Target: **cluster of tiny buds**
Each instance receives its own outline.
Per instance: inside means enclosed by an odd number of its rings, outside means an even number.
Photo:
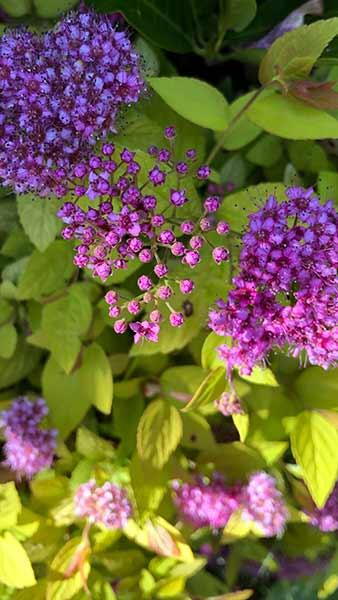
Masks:
[[[205,250],[209,249],[215,263],[219,265],[228,260],[230,251],[223,245],[215,246],[208,237],[209,232],[215,232],[220,238],[229,232],[229,225],[215,216],[221,204],[221,197],[215,194],[206,197],[201,208],[201,217],[195,222],[180,213],[180,208],[191,202],[183,182],[187,176],[203,182],[210,176],[210,166],[203,165],[196,168],[193,164],[197,157],[196,151],[192,149],[186,151],[185,160],[177,161],[174,157],[174,149],[176,132],[174,127],[167,127],[163,133],[167,147],[159,148],[152,145],[148,151],[155,163],[147,173],[137,159],[136,153],[126,148],[118,149],[111,143],[102,144],[101,153],[76,166],[68,184],[62,183],[59,189],[60,195],[74,194],[78,199],[85,196],[91,200],[103,198],[96,208],[81,209],[76,202],[65,202],[57,214],[65,224],[62,234],[65,239],[79,240],[74,261],[78,267],[90,269],[94,275],[104,281],[117,270],[126,268],[134,260],[145,266],[147,274],[140,275],[137,281],[139,293],[134,299],[124,300],[117,291],[110,291],[106,295],[110,318],[116,319],[114,326],[115,333],[124,333],[128,328],[133,332],[135,344],[142,338],[157,342],[161,323],[164,318],[162,307],[167,314],[169,323],[174,327],[181,327],[185,320],[184,311],[176,311],[172,305],[173,296],[178,293],[185,295],[194,291],[195,281],[189,277],[175,278],[175,265],[177,260],[190,269],[194,269],[202,260]],[[161,206],[156,190],[165,184],[167,188],[162,190]],[[145,312],[148,318],[132,322],[133,318]],[[163,195],[167,193],[167,204],[163,206]]]

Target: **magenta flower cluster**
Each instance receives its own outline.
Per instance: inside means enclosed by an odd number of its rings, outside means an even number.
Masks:
[[[315,508],[309,515],[311,524],[317,527],[324,532],[330,532],[338,530],[338,484],[337,482],[332,492],[323,508]]]
[[[247,485],[226,486],[221,476],[216,475],[210,483],[199,478],[193,483],[180,483],[176,480],[173,485],[175,504],[182,518],[195,527],[208,527],[215,529],[225,527],[232,514],[241,508],[243,519],[254,522],[262,531],[266,537],[270,537],[282,534],[287,518],[287,511],[280,492],[277,488],[275,479],[264,472],[258,472],[251,476]]]
[[[210,483],[209,483],[198,477],[194,483],[184,483],[180,484],[177,480],[173,482],[174,500],[176,506],[182,518],[195,527],[209,527],[213,529],[218,529],[224,527],[233,513],[240,507],[240,501],[242,493],[242,486],[226,486],[223,479],[219,476],[215,476]]]
[[[275,479],[271,476],[264,472],[259,472],[252,475],[251,476],[247,485],[244,490],[243,499],[244,510],[242,514],[244,520],[253,521],[263,532],[266,537],[280,536],[283,532],[287,520],[288,514],[281,492],[277,489]]]
[[[106,482],[101,486],[97,486],[95,480],[90,480],[79,486],[76,491],[74,498],[74,511],[77,517],[88,519],[88,522],[92,524],[101,524],[110,529],[122,529],[133,512],[126,491],[119,486],[110,482]]]
[[[24,477],[29,479],[42,470],[50,467],[53,461],[57,443],[57,431],[54,429],[43,429],[39,426],[49,411],[44,400],[40,398],[33,402],[25,397],[20,397],[13,401],[9,409],[0,413],[0,424],[3,429],[5,440],[4,448],[5,458],[5,465],[15,472],[18,477]]]
[[[177,293],[188,295],[195,289],[195,281],[189,277],[178,278],[171,274],[171,264],[178,261],[192,270],[202,261],[201,248],[209,248],[215,263],[220,264],[228,259],[229,251],[222,245],[214,247],[208,239],[208,232],[215,230],[220,237],[228,234],[229,226],[223,221],[217,221],[214,214],[220,206],[220,197],[215,195],[206,197],[201,214],[201,218],[195,222],[180,216],[180,210],[190,201],[184,183],[187,176],[203,181],[210,175],[210,167],[203,165],[195,168],[196,151],[192,149],[186,152],[185,160],[176,161],[174,157],[175,129],[167,126],[164,133],[168,147],[150,147],[149,152],[154,164],[146,171],[137,160],[136,153],[125,148],[118,151],[112,143],[104,143],[99,153],[77,165],[64,188],[63,194],[73,193],[78,200],[86,198],[96,202],[96,209],[91,205],[86,209],[79,206],[77,201],[64,203],[57,214],[66,225],[62,232],[63,238],[79,240],[74,261],[79,268],[86,267],[103,281],[120,269],[126,269],[131,262],[135,260],[146,267],[146,273],[140,275],[137,281],[139,292],[134,299],[124,300],[117,291],[111,290],[105,296],[109,309],[109,315],[115,320],[114,327],[116,333],[124,333],[128,328],[133,332],[135,344],[143,338],[156,343],[164,316],[162,310],[167,314],[169,322],[173,327],[183,326],[185,315],[172,307],[171,298]],[[171,174],[175,174],[176,187],[167,186],[158,192]],[[146,312],[148,316],[141,320],[141,312]]]
[[[338,215],[331,202],[322,205],[311,189],[294,187],[287,190],[287,200],[279,203],[272,195],[259,211],[250,216],[248,229],[243,238],[243,246],[240,257],[239,274],[233,279],[234,289],[230,291],[227,301],[219,300],[215,309],[211,311],[209,325],[219,336],[232,336],[233,346],[222,345],[219,350],[227,365],[229,373],[236,366],[243,373],[250,373],[254,366],[265,359],[272,348],[288,345],[295,357],[305,350],[310,363],[327,368],[338,363],[338,305],[337,282],[338,248]]]
[[[43,195],[53,194],[62,195],[63,183],[72,167],[89,155],[97,139],[115,130],[115,120],[120,107],[137,101],[144,88],[139,69],[139,58],[125,32],[116,30],[114,16],[100,15],[82,7],[78,12],[71,13],[58,23],[55,29],[40,35],[21,29],[13,30],[1,37],[0,47],[0,177],[3,185],[12,186],[17,193],[33,191]]]

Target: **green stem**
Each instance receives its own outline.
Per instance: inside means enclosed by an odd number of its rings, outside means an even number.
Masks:
[[[210,153],[207,159],[206,164],[210,164],[224,144],[224,143],[229,132],[240,119],[248,109],[266,88],[263,86],[257,90],[251,97],[248,101],[231,121],[229,125],[224,131]]]

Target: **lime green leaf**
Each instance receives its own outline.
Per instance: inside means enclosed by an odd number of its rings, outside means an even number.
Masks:
[[[251,383],[275,387],[278,387],[279,385],[277,381],[273,372],[268,368],[255,367],[250,375],[241,375],[241,378]]]
[[[32,494],[36,500],[43,505],[49,507],[53,507],[59,502],[66,498],[69,492],[69,480],[65,477],[61,475],[56,475],[52,472],[45,472],[31,481],[30,486]]]
[[[215,370],[210,372],[205,378],[200,385],[189,402],[184,407],[183,411],[190,411],[199,409],[204,406],[211,403],[219,397],[228,387],[228,383],[226,379],[225,370],[224,365],[223,367],[219,367]]]
[[[202,450],[208,450],[215,442],[210,425],[206,419],[202,415],[191,412],[192,413],[181,413],[183,425],[183,431],[182,446],[188,448]]]
[[[318,190],[321,200],[324,202],[328,200],[333,200],[336,206],[338,205],[338,173],[334,172],[326,171],[320,171],[318,178]]]
[[[17,491],[14,482],[8,482],[10,483],[0,484],[0,529],[7,529],[14,526],[17,522],[18,516],[21,510],[21,502]]]
[[[37,584],[32,587],[23,590],[19,592],[14,596],[12,600],[45,600],[46,596],[46,580],[42,579],[37,582]]]
[[[162,468],[158,469],[152,466],[151,462],[142,460],[136,452],[132,459],[130,469],[131,483],[138,511],[141,517],[146,512],[156,511],[162,500],[167,488],[168,472]]]
[[[203,380],[206,374],[202,368],[196,365],[188,365],[184,366],[179,366],[171,367],[163,372],[160,379],[162,394],[167,397],[178,401],[183,405],[190,399]]]
[[[44,307],[42,315],[42,332],[46,337],[47,346],[52,353],[52,355],[61,367],[68,373],[72,370],[81,348],[80,336],[84,336],[90,326],[92,315],[92,308],[87,295],[81,292],[81,288],[71,288],[69,292],[66,296],[48,304]]]
[[[87,458],[98,461],[106,458],[111,460],[116,455],[115,450],[112,443],[100,437],[82,425],[77,431],[76,436],[76,448],[77,452]]]
[[[67,600],[73,597],[83,586],[83,578],[87,578],[90,570],[90,563],[85,559],[83,543],[80,537],[75,537],[67,542],[56,555],[50,565],[50,573],[48,579],[46,600]],[[82,557],[81,574],[77,568],[74,573],[70,577],[66,572],[74,563],[74,558],[76,554]]]
[[[218,355],[217,349],[221,344],[225,343],[225,338],[218,336],[216,333],[212,332],[206,338],[202,347],[201,358],[201,364],[204,369],[209,370],[214,370],[220,367],[224,367],[224,362]]]
[[[148,80],[151,86],[172,109],[189,121],[206,128],[218,131],[226,130],[230,117],[230,111],[226,100],[222,94],[215,88],[203,81],[196,79],[184,77],[165,77],[155,78],[153,77]]]
[[[0,298],[0,324],[2,324],[8,321],[12,317],[14,310],[14,309],[11,303],[6,300],[2,298]]]
[[[127,394],[127,398],[123,397],[124,398],[119,397],[115,394],[113,405],[114,429],[114,435],[121,439],[118,449],[119,456],[128,456],[134,451],[136,444],[136,435],[138,423],[144,410],[144,400],[142,396],[139,392],[140,381],[138,379],[137,391],[136,389],[137,395],[133,395],[134,390],[132,390],[132,394]]]
[[[281,158],[283,151],[282,146],[280,141],[277,137],[269,135],[263,135],[259,140],[252,145],[246,154],[247,160],[256,165],[264,167],[269,167],[273,165]]]
[[[296,380],[294,386],[304,408],[309,409],[319,409],[338,410],[338,368],[326,371],[319,367],[311,367],[302,371]]]
[[[277,93],[273,93],[260,98],[248,109],[247,114],[248,118],[257,125],[266,131],[286,139],[296,139],[300,140],[313,139],[338,138],[338,120],[333,117],[324,111],[312,107],[294,98],[283,96]]]
[[[105,552],[100,555],[100,560],[113,579],[118,578],[122,578],[136,574],[146,565],[144,554],[140,550],[136,549],[124,550],[120,550]]]
[[[218,444],[206,451],[201,452],[197,461],[202,464],[214,463],[216,469],[226,473],[229,480],[236,481],[245,477],[252,472],[264,468],[264,461],[257,451],[240,442],[231,442],[233,443]]]
[[[103,349],[98,344],[94,343],[85,350],[83,364],[81,370],[81,376],[82,386],[92,390],[92,404],[101,412],[105,414],[110,414],[113,397],[113,379],[109,361]]]
[[[314,412],[305,411],[299,415],[296,425],[291,434],[291,443],[292,451],[297,462],[301,466],[304,478],[314,501],[319,508],[323,507],[335,484],[338,471],[338,455],[336,451],[338,438],[338,435],[335,427],[319,414]]]
[[[333,19],[320,20],[314,23],[297,28],[292,31],[285,34],[277,39],[268,50],[261,63],[259,73],[259,78],[262,84],[265,84],[277,77],[284,81],[291,79],[304,78],[308,76],[315,63],[331,40],[338,34],[338,18],[331,18]]]
[[[17,342],[18,335],[16,329],[13,324],[7,324],[0,327],[0,357],[7,359],[11,357],[14,353]]]
[[[142,416],[139,423],[137,433],[137,448],[141,458],[150,462],[156,468],[161,468],[168,461],[169,457],[176,448],[182,436],[182,421],[178,410],[173,406],[160,399],[150,403]]]
[[[166,580],[158,582],[156,586],[156,598],[162,599],[163,598],[175,598],[184,591],[185,585],[185,579],[182,577],[171,577]]]
[[[239,434],[241,443],[242,442],[244,442],[248,433],[249,427],[249,415],[247,414],[236,414],[232,415],[233,422]]]
[[[330,163],[323,148],[318,144],[312,141],[304,141],[300,140],[298,141],[291,141],[288,145],[288,150],[291,161],[297,170],[306,172],[317,173],[320,171],[330,171]]]
[[[19,381],[28,375],[34,368],[37,364],[41,355],[40,350],[33,348],[27,344],[22,336],[19,336],[14,353],[12,355],[9,359],[0,358],[0,389],[8,387]]]
[[[149,519],[142,528],[137,525],[136,522],[130,519],[124,529],[125,535],[143,547],[149,549],[157,554],[162,556],[173,557],[180,561],[189,563],[194,561],[194,557],[190,546],[186,543],[179,530],[173,526],[160,516],[156,516],[151,520]]]
[[[35,7],[37,15],[42,18],[51,19],[55,18],[59,16],[63,13],[68,11],[74,7],[77,3],[77,0],[48,0],[47,4],[44,0],[33,0]]]
[[[22,588],[33,586],[36,582],[33,570],[28,556],[24,548],[11,533],[7,532],[4,535],[0,536],[0,581],[9,587]]]
[[[241,233],[243,229],[247,224],[249,215],[258,210],[271,194],[276,196],[278,201],[286,200],[285,192],[286,186],[281,183],[272,183],[268,182],[252,186],[238,192],[228,195],[217,213],[220,218],[229,222],[231,230]]]
[[[17,204],[20,221],[27,235],[36,248],[43,253],[54,240],[60,228],[60,221],[57,219],[56,214],[60,202],[55,198],[45,198],[35,197],[31,194],[21,195],[17,197]]]
[[[250,143],[261,133],[262,129],[248,119],[244,113],[234,124],[229,127],[223,146],[226,150],[237,150]],[[236,118],[240,111],[243,109],[255,92],[251,92],[238,98],[230,105],[231,121]]]
[[[42,296],[48,295],[65,286],[67,280],[69,279],[75,268],[73,264],[73,251],[71,246],[65,241],[55,241],[42,253],[36,250],[32,255],[29,260],[24,271],[19,280],[18,295],[21,300],[33,298],[38,299]]]

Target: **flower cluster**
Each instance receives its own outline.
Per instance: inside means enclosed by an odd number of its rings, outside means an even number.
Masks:
[[[243,519],[247,521],[253,521],[263,532],[266,537],[278,536],[283,532],[287,517],[287,512],[281,494],[277,488],[274,478],[263,472],[258,472],[251,476],[247,485],[226,486],[222,478],[218,475],[208,484],[199,477],[194,484],[174,482],[173,486],[174,492],[174,501],[182,518],[196,527],[209,527],[217,529],[225,526],[234,511],[241,509]]]
[[[229,416],[237,414],[245,414],[241,401],[239,397],[236,393],[234,389],[229,392],[223,392],[220,397],[215,400],[215,405],[219,412],[225,416]]]
[[[202,478],[198,478],[193,484],[185,483],[181,484],[177,481],[173,482],[174,497],[174,501],[182,518],[197,528],[202,527],[209,527],[213,529],[218,529],[224,527],[227,523],[233,512],[239,509],[242,490],[240,486],[226,486],[222,478],[216,476],[210,483],[206,483]]]
[[[263,532],[266,537],[278,536],[283,533],[288,514],[283,500],[281,492],[277,489],[275,479],[263,471],[251,475],[247,485],[244,490],[243,499],[244,510],[242,514],[244,520],[253,521]]]
[[[222,245],[214,246],[208,238],[208,232],[215,231],[220,238],[228,233],[229,229],[227,222],[216,220],[214,213],[218,210],[221,200],[218,195],[206,196],[199,219],[193,220],[184,218],[184,207],[191,201],[185,182],[187,177],[203,181],[210,175],[210,167],[203,165],[195,168],[196,151],[192,149],[186,152],[185,160],[176,161],[174,157],[174,142],[176,133],[174,127],[166,127],[164,134],[168,146],[160,148],[153,146],[149,149],[149,165],[146,169],[138,162],[136,153],[126,149],[118,149],[111,143],[104,143],[99,152],[88,160],[76,165],[63,190],[64,195],[71,193],[75,196],[75,202],[66,201],[57,213],[66,225],[62,232],[63,238],[79,240],[74,261],[77,266],[89,268],[94,275],[104,281],[118,270],[127,268],[131,261],[137,260],[140,266],[146,266],[146,274],[141,274],[137,281],[139,293],[136,297],[125,301],[117,291],[109,291],[105,296],[109,309],[109,315],[115,320],[114,327],[116,333],[123,333],[129,328],[133,332],[135,343],[143,338],[153,342],[157,341],[163,316],[162,309],[166,312],[173,327],[180,327],[184,322],[184,313],[174,309],[170,300],[176,292],[187,296],[195,289],[195,281],[189,277],[178,278],[171,274],[171,264],[178,262],[192,270],[202,261],[201,248],[210,248],[214,262],[219,265],[229,257],[229,250]],[[87,208],[80,208],[79,203],[89,200],[92,204]],[[145,310],[148,316],[141,320],[140,316]]]
[[[287,345],[292,349],[294,357],[306,350],[310,363],[326,368],[337,363],[338,355],[338,310],[337,277],[338,253],[338,215],[331,202],[322,205],[311,189],[294,187],[287,190],[287,200],[279,203],[272,195],[259,211],[250,216],[248,229],[244,236],[239,265],[239,274],[233,279],[234,289],[230,291],[227,301],[219,300],[215,309],[211,311],[209,325],[219,335],[232,337],[233,343],[231,348],[226,345],[219,347],[220,354],[227,364],[229,373],[235,365],[244,373],[250,373],[254,365],[265,359],[272,348]]]
[[[110,529],[121,529],[126,523],[132,512],[131,506],[126,491],[117,485],[109,482],[104,483],[101,487],[97,486],[95,480],[91,480],[78,487],[74,497],[74,511],[76,516],[88,519],[89,523],[101,524]]]
[[[3,185],[13,186],[16,192],[34,191],[41,195],[62,194],[63,181],[67,179],[71,167],[90,155],[91,150],[97,139],[115,130],[115,120],[120,107],[137,101],[144,88],[139,69],[139,58],[125,32],[116,29],[114,16],[100,15],[83,8],[67,16],[52,30],[40,35],[21,29],[11,31],[0,38],[0,175]]]
[[[29,401],[27,397],[19,397],[12,403],[10,408],[0,414],[0,424],[4,431],[5,440],[4,451],[6,459],[4,463],[20,477],[30,478],[40,471],[50,467],[52,463],[57,443],[56,444],[57,431],[54,429],[41,429],[39,426],[48,413],[48,408],[44,400],[41,397],[34,402]]]
[[[322,531],[325,532],[330,532],[338,530],[338,484],[337,482],[324,507],[320,509],[316,508],[309,514],[311,523]]]

